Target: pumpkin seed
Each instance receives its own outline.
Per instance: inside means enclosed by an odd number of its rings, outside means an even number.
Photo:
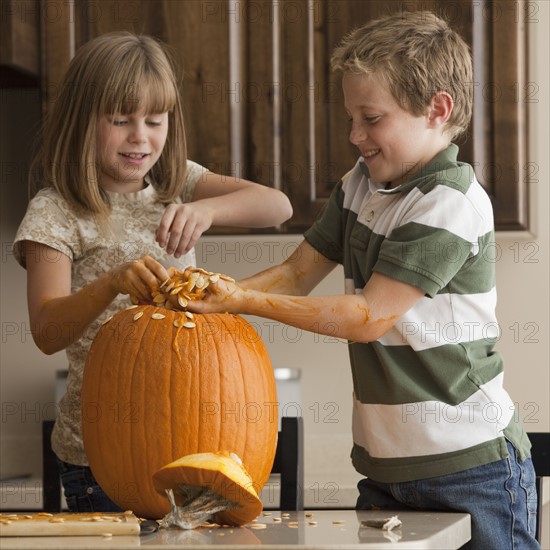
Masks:
[[[166,301],[164,295],[160,293],[154,295],[153,300],[154,303],[163,303]]]
[[[211,274],[209,278],[210,282],[215,283],[217,283],[220,277],[220,275],[218,274]]]
[[[112,315],[111,315],[102,322],[102,325],[104,325],[110,321],[113,317]]]
[[[142,317],[144,312],[143,311],[142,309],[141,311],[137,312],[134,316],[133,318],[134,320],[135,321]]]
[[[140,306],[134,304],[130,306],[129,306],[126,308],[124,309],[129,310],[134,309]]]
[[[180,321],[177,319],[176,318],[173,322],[173,326],[177,328],[179,328],[181,325]]]
[[[199,275],[196,280],[195,285],[197,289],[201,290],[207,287],[209,283],[209,280],[204,277],[205,276]]]
[[[186,328],[195,328],[196,326],[197,325],[193,322],[188,321],[188,322],[183,323],[182,326]]]
[[[183,308],[187,307],[188,303],[186,299],[181,296],[178,296],[178,300],[177,300],[179,305]]]
[[[193,319],[194,316],[193,313],[189,312],[190,311],[185,311],[185,316],[190,319]]]
[[[165,318],[165,315],[158,313],[153,313],[151,316],[151,318],[156,320],[160,320]]]

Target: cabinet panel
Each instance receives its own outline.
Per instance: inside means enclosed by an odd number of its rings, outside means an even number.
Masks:
[[[58,6],[55,17],[41,15],[43,94],[46,111],[75,48],[90,38],[112,30],[123,29],[154,35],[168,43],[184,73],[182,87],[190,158],[218,172],[239,175],[283,190],[291,199],[295,213],[291,221],[277,231],[298,232],[309,226],[340,177],[352,167],[358,156],[348,140],[349,127],[343,106],[340,77],[330,71],[330,56],[335,46],[349,30],[385,13],[431,9],[449,21],[471,45],[474,61],[475,112],[468,136],[460,142],[460,159],[471,163],[493,200],[497,229],[520,230],[528,228],[528,179],[537,169],[526,162],[526,105],[537,98],[535,85],[528,82],[526,71],[526,35],[529,24],[536,21],[536,3],[525,0],[454,0],[368,0],[100,0],[48,0],[49,11]]]
[[[2,86],[17,86],[22,87],[36,84],[40,73],[39,50],[39,8],[37,0],[3,0],[0,4],[0,72],[2,79]]]

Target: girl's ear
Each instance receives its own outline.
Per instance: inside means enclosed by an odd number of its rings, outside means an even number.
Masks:
[[[428,110],[428,123],[430,128],[436,128],[446,124],[452,112],[454,103],[452,97],[447,92],[441,91],[434,94],[430,102]]]

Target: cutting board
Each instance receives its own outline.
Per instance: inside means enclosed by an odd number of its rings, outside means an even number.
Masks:
[[[119,513],[67,513],[51,514],[42,512],[33,514],[5,513],[0,514],[0,537],[13,536],[25,537],[42,536],[62,536],[95,535],[111,536],[120,535],[140,535],[140,523],[137,517],[131,512]]]

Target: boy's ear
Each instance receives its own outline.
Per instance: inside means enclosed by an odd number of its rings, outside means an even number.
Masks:
[[[435,93],[432,98],[428,110],[428,122],[430,127],[435,128],[444,125],[448,120],[452,112],[454,103],[452,97],[447,92],[441,91]]]

